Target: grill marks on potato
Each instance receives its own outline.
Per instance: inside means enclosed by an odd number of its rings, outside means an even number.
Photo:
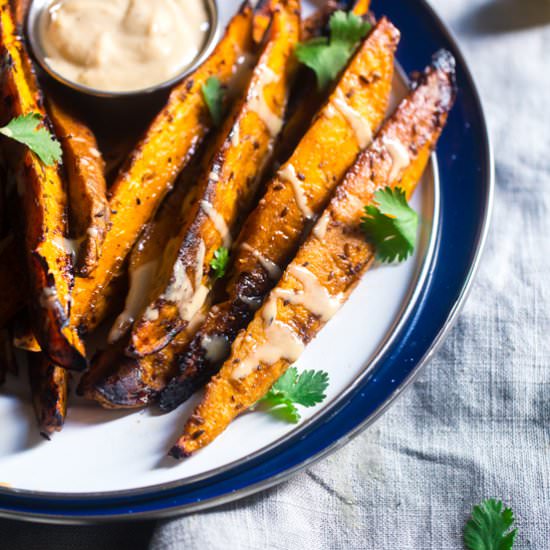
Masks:
[[[204,325],[195,337],[191,346],[192,352],[183,354],[178,375],[161,395],[161,407],[169,411],[186,399],[219,368],[219,364],[212,364],[200,350],[202,339],[216,335],[224,335],[231,343],[237,333],[248,324],[269,291],[278,281],[270,276],[259,256],[282,268],[290,261],[309,222],[297,201],[295,186],[299,186],[310,209],[316,217],[329,199],[333,189],[359,153],[360,145],[353,129],[346,118],[338,114],[333,107],[334,98],[348,95],[351,90],[355,90],[352,106],[374,133],[383,119],[388,105],[393,75],[394,52],[400,35],[389,21],[382,19],[363,43],[337,84],[328,101],[318,114],[296,149],[282,169],[291,165],[296,180],[293,185],[286,177],[275,176],[268,186],[265,194],[246,221],[237,242],[233,269],[226,289],[227,301],[210,312]],[[360,76],[374,73],[380,74],[380,79],[369,79],[367,84],[361,81]],[[178,389],[183,384],[185,391]]]
[[[216,250],[221,246],[229,247],[232,233],[240,217],[248,210],[262,176],[264,167],[270,164],[274,145],[282,123],[291,85],[297,69],[293,51],[299,39],[300,19],[297,14],[298,0],[288,0],[277,4],[269,35],[244,96],[238,103],[221,131],[210,160],[205,164],[199,187],[198,201],[178,235],[179,247],[170,248],[164,256],[162,267],[159,271],[159,282],[153,294],[154,298],[143,316],[135,323],[129,349],[130,354],[140,357],[153,353],[165,346],[188,324],[196,311],[198,297],[205,298],[211,285],[208,273],[208,266]],[[197,251],[200,246],[206,247],[202,265],[196,261]],[[154,310],[154,320],[148,314]]]
[[[261,357],[257,364],[249,361],[260,348],[270,341],[272,324],[278,323],[305,344],[316,336],[327,320],[309,310],[306,301],[284,299],[285,295],[298,296],[307,287],[296,273],[297,269],[304,268],[330,296],[346,299],[374,259],[375,247],[362,237],[360,227],[364,205],[372,202],[375,191],[388,185],[402,187],[410,197],[424,170],[454,101],[454,64],[449,54],[444,52],[439,54],[420,80],[415,89],[400,105],[392,117],[385,123],[373,144],[362,153],[339,185],[324,214],[331,221],[322,240],[312,233],[302,246],[266,302],[257,312],[247,329],[239,334],[232,347],[230,356],[224,364],[219,374],[208,383],[206,395],[193,414],[203,419],[199,430],[192,419],[186,423],[184,433],[170,453],[177,458],[187,456],[209,443],[222,432],[235,417],[258,401],[287,369],[291,362],[288,351],[280,347],[277,353],[267,361]],[[395,161],[387,144],[390,139],[406,145],[410,154],[407,164],[394,171]],[[275,312],[274,316],[265,314],[268,307]]]
[[[70,327],[68,322],[73,281],[72,257],[55,243],[68,237],[67,216],[67,200],[64,182],[58,165],[45,167],[33,153],[19,145],[3,142],[6,155],[16,179],[24,218],[20,228],[24,236],[26,261],[30,286],[33,327],[36,336],[44,352],[56,363],[66,368],[82,370],[86,365],[83,346],[75,330]],[[1,90],[4,103],[10,107],[4,115],[7,120],[16,116],[31,113],[38,113],[43,117],[45,126],[52,127],[44,110],[43,98],[29,57],[22,40],[17,34],[16,22],[8,1],[4,0],[0,4],[0,44],[4,66]]]
[[[253,13],[246,2],[239,13],[233,18],[224,36],[212,54],[196,71],[173,90],[165,106],[155,119],[128,159],[110,190],[109,208],[111,212],[110,227],[105,239],[101,256],[91,276],[85,279],[77,279],[74,292],[74,306],[72,312],[72,321],[84,333],[94,329],[105,317],[105,306],[100,296],[111,282],[122,274],[124,262],[138,238],[144,226],[151,220],[163,199],[171,189],[179,173],[187,166],[212,126],[202,94],[201,87],[210,76],[217,76],[224,85],[228,85],[234,76],[234,69],[240,56],[250,49],[250,38]],[[138,189],[141,204],[137,205],[134,199]]]

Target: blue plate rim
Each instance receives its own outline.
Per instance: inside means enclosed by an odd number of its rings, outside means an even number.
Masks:
[[[479,124],[483,131],[479,138],[484,151],[485,171],[487,175],[483,208],[484,215],[480,221],[474,256],[457,298],[440,330],[423,356],[411,369],[408,374],[378,408],[352,429],[341,434],[339,438],[319,451],[309,455],[298,463],[255,483],[212,497],[170,507],[161,505],[159,509],[139,512],[132,512],[132,497],[142,501],[153,493],[165,490],[171,492],[186,488],[192,481],[171,482],[144,489],[91,494],[94,499],[106,499],[97,510],[88,510],[83,514],[72,514],[71,503],[83,505],[95,503],[85,501],[87,495],[59,495],[59,499],[51,506],[56,508],[62,504],[66,505],[67,510],[53,513],[35,511],[48,506],[43,502],[57,499],[56,493],[41,494],[30,491],[12,491],[0,488],[0,517],[55,523],[93,523],[111,521],[147,519],[166,517],[202,510],[242,498],[276,485],[346,444],[378,419],[414,379],[437,350],[452,327],[471,289],[484,248],[490,223],[494,191],[494,170],[493,153],[481,99],[472,75],[453,34],[426,0],[416,0],[437,27],[452,50],[466,79],[469,93],[480,116]],[[123,513],[109,513],[101,508],[110,504],[128,506]],[[312,431],[329,411],[327,409],[312,424]],[[6,499],[20,501],[12,503],[12,508],[4,508]],[[228,467],[225,474],[230,475],[233,469]],[[286,441],[291,444],[297,433]],[[361,383],[366,384],[368,379]]]

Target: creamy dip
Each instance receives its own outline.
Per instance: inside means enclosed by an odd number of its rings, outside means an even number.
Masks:
[[[117,92],[143,89],[167,81],[181,73],[199,54],[205,42],[210,25],[209,15],[204,0],[54,0],[41,14],[38,27],[40,40],[49,66],[60,75],[71,81],[103,91]]]

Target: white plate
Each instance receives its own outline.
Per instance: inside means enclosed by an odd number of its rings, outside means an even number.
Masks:
[[[245,414],[234,422],[215,442],[191,458],[178,463],[164,455],[182,430],[184,422],[197,401],[198,396],[170,414],[160,415],[153,409],[117,412],[109,411],[71,395],[67,422],[62,432],[54,435],[51,441],[45,441],[38,433],[31,404],[26,372],[22,372],[17,380],[12,377],[0,393],[0,485],[17,489],[70,494],[140,489],[159,484],[183,480],[222,467],[258,451],[292,432],[297,427],[279,421],[264,413],[258,412]],[[425,276],[431,250],[430,246],[438,204],[436,169],[433,162],[412,200],[413,207],[421,213],[422,222],[416,254],[412,259],[396,266],[376,266],[369,271],[343,308],[310,345],[297,364],[298,369],[324,369],[330,373],[330,385],[325,407],[348,388],[388,341],[414,297],[414,290]],[[239,2],[225,1],[222,16],[232,13]],[[303,410],[303,420],[308,419],[324,410],[320,407]],[[404,82],[397,78],[396,97],[404,94]]]

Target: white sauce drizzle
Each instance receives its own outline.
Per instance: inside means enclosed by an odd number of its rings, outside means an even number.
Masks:
[[[330,214],[327,212],[323,214],[314,227],[313,232],[314,236],[321,240],[325,237],[329,224],[331,220]]]
[[[57,248],[73,258],[74,259],[76,258],[81,244],[85,238],[74,239],[70,239],[62,237],[53,237],[52,240],[52,244]]]
[[[219,182],[220,178],[218,174],[216,172],[212,171],[209,175],[209,179],[215,182]]]
[[[320,284],[316,276],[304,267],[296,265],[291,265],[288,269],[288,273],[298,280],[304,286],[302,291],[296,291],[288,289],[275,289],[271,294],[293,304],[302,305],[312,313],[317,316],[324,322],[330,320],[338,310],[342,303],[342,296],[332,296],[324,286]]]
[[[114,322],[108,337],[109,343],[114,343],[121,339],[135,321],[136,317],[147,304],[148,296],[148,292],[151,287],[158,265],[158,261],[151,261],[130,270],[130,283],[124,309]],[[159,316],[159,312],[157,308],[148,307],[143,317],[148,321],[155,321]]]
[[[186,266],[180,258],[174,266],[173,275],[173,279],[166,289],[162,296],[164,300],[177,304],[191,297],[193,291],[191,283],[186,272]]]
[[[201,342],[201,346],[205,351],[207,360],[212,363],[217,363],[223,360],[228,354],[230,347],[226,337],[219,335],[212,335],[214,336],[206,335]]]
[[[201,208],[210,219],[213,223],[222,238],[225,247],[230,249],[232,241],[230,233],[227,225],[223,217],[213,206],[209,201],[202,200],[200,204]]]
[[[361,115],[359,112],[354,109],[347,103],[346,99],[340,90],[339,90],[336,97],[333,101],[334,105],[346,120],[355,133],[357,141],[361,149],[364,149],[372,140],[372,131],[369,125]]]
[[[189,322],[195,317],[204,304],[208,295],[210,291],[209,288],[204,285],[200,285],[196,291],[193,295],[190,302],[182,304],[179,309],[181,318],[186,321]]]
[[[289,182],[293,186],[296,200],[298,206],[306,219],[313,219],[314,215],[308,204],[306,196],[302,186],[302,183],[298,177],[295,169],[292,164],[287,164],[283,169],[278,172],[279,178]]]
[[[259,261],[262,266],[266,271],[272,280],[278,280],[281,275],[281,270],[278,265],[263,255],[257,250],[252,247],[247,243],[243,243],[241,246],[242,249],[248,251]]]
[[[211,289],[202,284],[202,278],[204,273],[205,243],[201,240],[197,252],[195,278],[195,282],[194,290],[187,273],[185,264],[181,259],[176,262],[173,272],[173,280],[161,297],[162,298],[177,305],[181,319],[190,322],[197,314],[204,304]],[[146,317],[149,314],[154,315],[153,309],[151,305],[145,313]]]
[[[45,287],[42,291],[40,298],[40,304],[42,308],[51,310],[55,308],[58,302],[58,296],[55,288]]]
[[[241,379],[249,375],[256,367],[262,363],[270,366],[276,363],[283,358],[292,363],[298,359],[305,349],[305,345],[299,337],[286,325],[279,322],[275,321],[265,329],[265,342],[260,345],[256,345],[248,356],[244,358],[241,362],[234,370],[232,374],[232,379]]]
[[[407,149],[398,139],[384,139],[384,144],[388,151],[392,159],[392,168],[389,177],[389,182],[395,182],[404,168],[408,166],[410,162],[410,157]]]
[[[252,92],[252,96],[249,101],[250,110],[256,112],[260,118],[264,123],[272,136],[276,136],[281,130],[283,123],[282,119],[273,112],[266,103],[264,96],[264,90],[267,85],[278,81],[278,75],[266,65],[261,65],[257,70],[258,78],[257,85]]]
[[[240,125],[238,121],[234,126],[232,130],[231,137],[231,142],[233,147],[237,147],[239,145],[240,141]]]

